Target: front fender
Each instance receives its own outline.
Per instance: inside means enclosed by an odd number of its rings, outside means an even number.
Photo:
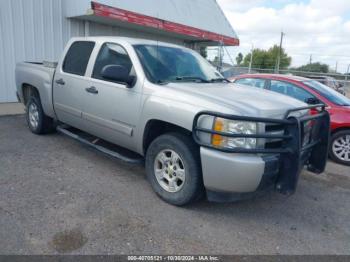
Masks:
[[[191,132],[193,127],[193,121],[196,114],[205,109],[194,105],[190,104],[179,101],[173,100],[169,98],[160,97],[151,95],[144,101],[143,108],[141,112],[139,123],[139,127],[135,134],[137,141],[137,149],[138,153],[143,154],[143,143],[144,133],[146,126],[149,121],[156,120],[163,121],[183,128]]]

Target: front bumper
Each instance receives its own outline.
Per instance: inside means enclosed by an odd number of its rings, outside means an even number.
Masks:
[[[278,178],[280,167],[280,159],[279,155],[273,155],[264,157],[253,155],[232,154],[220,152],[205,148],[201,148],[201,157],[204,183],[207,193],[207,197],[210,201],[219,202],[230,202],[252,197],[261,192],[265,192],[274,188]]]
[[[284,120],[263,118],[247,117],[227,115],[211,112],[202,112],[197,115],[195,119],[193,133],[194,139],[201,147],[201,156],[204,186],[206,187],[209,200],[220,201],[224,196],[230,201],[242,198],[241,196],[266,190],[268,188],[274,187],[279,192],[285,194],[293,194],[296,189],[300,173],[303,167],[307,166],[308,170],[315,173],[320,173],[324,171],[326,165],[328,150],[330,131],[330,118],[328,113],[323,105],[312,106],[300,108],[288,111]],[[282,124],[284,127],[284,135],[259,134],[253,135],[237,134],[233,134],[218,132],[197,126],[198,122],[203,115],[226,118],[228,119],[261,123],[269,123]],[[282,145],[278,148],[259,148],[255,149],[233,148],[217,148],[207,143],[202,143],[199,133],[216,134],[229,137],[251,137],[259,139],[282,139]],[[292,112],[309,109],[317,109],[322,108],[318,113],[299,118],[290,116]],[[306,125],[309,129],[306,137]]]

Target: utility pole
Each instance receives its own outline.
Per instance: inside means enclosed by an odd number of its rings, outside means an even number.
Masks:
[[[309,64],[312,64],[313,56],[311,53],[310,58]]]
[[[250,60],[248,73],[251,73],[252,66],[253,60],[253,56],[254,46],[252,43],[251,55]]]
[[[285,35],[285,34],[282,30],[281,34],[280,45],[277,59],[275,73],[277,73],[278,74],[280,70],[281,57],[282,53],[283,39]]]
[[[338,61],[336,61],[335,72],[336,73],[337,73],[338,67]]]
[[[223,48],[223,43],[224,42],[220,41],[220,45],[218,47],[218,66],[217,66],[220,72],[221,72],[221,71],[223,67],[223,55],[224,57]]]

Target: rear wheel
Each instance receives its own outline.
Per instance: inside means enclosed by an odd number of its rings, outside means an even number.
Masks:
[[[28,101],[26,109],[27,109],[26,116],[28,126],[31,131],[36,134],[46,134],[54,131],[55,127],[54,124],[53,119],[52,119],[45,115],[41,105],[40,99],[36,96],[31,96],[29,100]]]
[[[191,137],[183,134],[172,133],[163,135],[154,140],[148,148],[146,158],[146,170],[148,178],[153,189],[161,199],[173,205],[182,206],[188,204],[202,197],[204,190],[202,179],[202,176],[199,157],[199,150],[197,146],[193,141]]]
[[[350,130],[343,130],[345,131],[340,131],[336,133],[333,135],[331,140],[330,155],[332,159],[333,160],[338,163],[350,166]]]

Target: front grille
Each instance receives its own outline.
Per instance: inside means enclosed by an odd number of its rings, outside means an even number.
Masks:
[[[316,148],[322,148],[322,150],[328,146],[329,119],[329,115],[324,105],[311,106],[292,109],[287,111],[283,119],[264,118],[241,116],[226,114],[216,112],[206,111],[201,112],[196,115],[193,122],[193,139],[200,146],[213,149],[227,153],[239,153],[262,154],[288,154],[296,157],[301,153]],[[205,116],[218,117],[230,120],[253,122],[259,123],[265,128],[259,128],[259,134],[235,134],[227,132],[216,131],[211,128],[198,126],[200,118]],[[258,147],[254,148],[238,147],[218,147],[207,142],[201,140],[200,134],[218,135],[228,138],[235,138],[258,139]],[[300,117],[289,117],[295,112],[308,110],[315,109],[319,112],[314,115],[307,115]],[[310,139],[315,142],[308,143],[308,132],[304,133],[307,129],[303,124],[311,120],[315,122],[312,130]],[[320,157],[313,155],[312,163],[315,159]],[[304,141],[306,145],[300,143]]]
[[[268,124],[267,126],[266,124],[265,130],[267,133],[279,131],[284,130],[284,125],[282,124]]]
[[[265,148],[268,149],[274,149],[281,148],[283,143],[282,139],[281,141],[279,141],[269,142],[265,143]]]
[[[265,128],[265,132],[266,134],[277,135],[282,135],[286,132],[284,131],[285,125],[281,124],[266,124]],[[283,140],[281,139],[265,139],[265,149],[274,149],[281,148],[283,143]]]

